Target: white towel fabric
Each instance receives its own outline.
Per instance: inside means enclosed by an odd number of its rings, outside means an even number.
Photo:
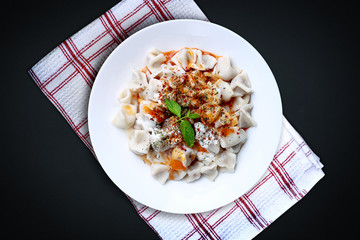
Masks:
[[[98,71],[107,57],[122,41],[135,32],[154,23],[175,19],[196,19],[208,21],[206,17],[193,0],[123,0],[84,28],[63,42],[30,69],[29,73],[39,87],[65,118],[76,133],[94,154],[90,140],[87,123],[87,110],[90,91]],[[130,198],[137,212],[158,235],[163,239],[250,239],[254,237],[305,195],[324,175],[320,161],[300,136],[284,118],[281,141],[278,150],[265,175],[251,190],[233,202],[214,211],[192,214],[174,214],[162,212],[143,205]]]

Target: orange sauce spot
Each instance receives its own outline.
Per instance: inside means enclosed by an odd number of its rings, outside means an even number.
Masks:
[[[235,130],[228,127],[225,127],[220,130],[220,135],[223,137],[225,137],[229,135],[230,134],[235,132]]]
[[[176,170],[170,170],[169,177],[171,180],[174,180],[176,176],[180,175],[178,174],[180,173]]]
[[[193,58],[193,60],[197,57],[195,56],[193,51],[189,51],[188,53],[190,54],[192,60]],[[189,62],[187,67],[191,67],[188,65],[192,62]],[[194,62],[195,62],[195,61],[194,60]]]
[[[193,148],[194,149],[198,152],[202,152],[207,153],[209,152],[204,148],[197,142],[195,142]]]
[[[236,117],[232,117],[230,120],[230,126],[233,126],[234,127],[238,125],[238,118]]]
[[[145,163],[150,166],[152,165],[151,160],[150,162],[147,158],[147,154],[143,155],[140,156],[144,162]]]
[[[170,164],[171,169],[174,170],[186,170],[186,167],[183,166],[182,162],[181,162],[177,160],[171,160],[169,166]]]
[[[138,97],[137,100],[138,104],[140,104],[144,99],[140,97]]]
[[[175,171],[170,171],[169,177],[172,181],[173,180],[175,179],[174,172]]]
[[[152,113],[152,109],[145,105],[146,106],[143,106],[144,113],[147,114],[151,114]]]
[[[170,61],[170,59],[179,51],[171,50],[173,51],[163,52],[162,52],[164,55],[166,59],[166,62]]]
[[[149,70],[148,69],[146,65],[145,67],[140,70],[144,73],[145,73]]]
[[[150,107],[145,105],[144,107],[143,105],[143,109],[145,114],[149,114],[157,120],[157,122],[162,123],[164,120],[165,122],[166,117],[165,113],[160,109],[155,107],[150,108]]]
[[[135,115],[135,113],[130,105],[125,105],[124,108],[126,111],[128,115]]]

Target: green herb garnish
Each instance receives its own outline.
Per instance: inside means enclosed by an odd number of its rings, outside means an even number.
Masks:
[[[181,106],[176,102],[172,100],[166,99],[165,98],[165,102],[169,110],[170,111],[174,114],[180,118],[181,118]]]
[[[192,147],[194,143],[195,139],[195,134],[194,130],[191,125],[187,120],[181,120],[180,127],[181,132],[186,143],[189,147]]]
[[[197,114],[192,113],[191,114],[189,109],[185,116],[181,117],[181,106],[176,102],[172,100],[166,99],[165,98],[165,102],[169,111],[176,115],[176,116],[180,118],[174,123],[176,123],[180,121],[180,130],[183,136],[183,138],[186,144],[190,147],[192,147],[194,143],[195,139],[195,133],[193,128],[189,121],[183,119],[186,118],[195,119],[201,117]]]

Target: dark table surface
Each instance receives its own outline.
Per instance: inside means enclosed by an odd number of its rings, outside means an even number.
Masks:
[[[2,61],[2,124],[6,134],[3,139],[0,172],[1,200],[0,209],[2,238],[17,239],[158,239],[156,235],[137,214],[130,202],[109,179],[97,161],[60,114],[41,92],[26,71],[56,46],[116,4],[117,0],[98,1],[88,0],[71,0],[54,1],[34,0],[19,2],[6,2],[2,7],[1,57]],[[359,169],[359,157],[355,155],[359,150],[359,117],[357,104],[359,96],[359,28],[355,23],[357,19],[355,6],[345,1],[317,3],[313,1],[215,1],[197,0],[196,2],[212,22],[222,25],[238,33],[247,40],[260,52],[271,68],[278,83],[282,97],[284,114],[312,148],[321,158],[326,176],[299,202],[255,238],[258,239],[322,239],[327,235],[337,238],[345,239],[355,233],[353,214],[358,211],[355,194],[358,181],[354,172]]]

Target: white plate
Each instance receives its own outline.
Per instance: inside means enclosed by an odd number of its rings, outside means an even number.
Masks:
[[[272,72],[260,54],[245,40],[234,32],[213,23],[195,20],[175,20],[156,24],[139,31],[131,36],[117,47],[106,60],[99,72],[93,86],[90,98],[88,116],[90,136],[97,157],[104,170],[113,182],[125,193],[137,201],[155,209],[173,213],[192,213],[208,211],[227,204],[244,194],[259,181],[269,165],[277,148],[280,137],[282,124],[282,109],[279,91]],[[228,55],[232,60],[233,65],[245,70],[248,74],[254,91],[251,101],[254,105],[252,115],[259,126],[247,130],[248,139],[237,157],[236,169],[234,173],[220,173],[213,183],[205,177],[191,184],[184,181],[168,181],[164,186],[157,182],[150,174],[150,167],[128,149],[128,140],[124,130],[114,127],[111,123],[112,118],[117,111],[119,106],[117,98],[121,89],[129,83],[133,68],[140,69],[145,66],[145,58],[147,51],[152,47],[165,51],[179,49],[183,47],[194,47],[220,55]]]

